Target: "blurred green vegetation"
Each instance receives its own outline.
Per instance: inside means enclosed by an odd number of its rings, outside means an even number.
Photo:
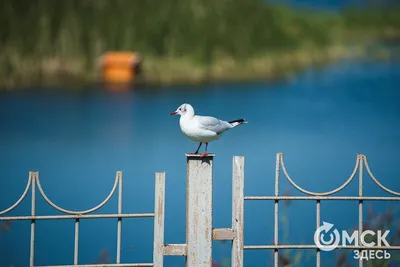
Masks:
[[[351,29],[356,29],[371,30],[378,31],[384,29],[395,29],[399,30],[400,24],[400,3],[393,1],[393,3],[389,5],[371,5],[361,9],[361,8],[353,6],[349,6],[342,11],[343,16],[345,20],[346,25]]]
[[[190,80],[197,81],[207,78],[224,78],[233,77],[238,79],[271,76],[317,61],[325,62],[327,58],[337,58],[346,52],[341,47],[345,46],[355,31],[366,30],[400,29],[400,8],[376,8],[369,10],[349,9],[341,13],[303,11],[280,5],[272,5],[260,0],[172,0],[166,1],[144,0],[84,0],[37,0],[33,1],[11,0],[1,0],[0,17],[0,65],[1,85],[12,85],[75,77],[85,81],[98,79],[99,73],[97,59],[106,50],[132,50],[141,52],[144,57],[144,67],[149,81],[172,82],[180,80]],[[289,54],[292,58],[289,63],[281,63],[281,56]]]

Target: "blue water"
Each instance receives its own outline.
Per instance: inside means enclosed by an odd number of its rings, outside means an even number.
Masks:
[[[287,4],[296,9],[305,10],[321,10],[325,11],[336,12],[349,8],[355,8],[376,7],[380,7],[394,4],[397,1],[393,0],[381,0],[377,1],[371,0],[265,0],[265,1],[276,4]]]
[[[311,8],[326,9],[335,10],[352,5],[358,5],[365,4],[366,0],[316,0],[318,1],[312,0],[273,0],[270,2],[276,3],[283,4],[281,3],[289,4],[295,7],[306,8]]]
[[[123,213],[154,212],[154,173],[166,170],[166,208],[165,243],[185,243],[185,152],[193,152],[198,145],[184,137],[179,128],[178,117],[170,117],[169,113],[185,102],[192,104],[198,114],[215,116],[228,120],[244,117],[249,123],[225,133],[222,139],[209,144],[209,152],[216,153],[214,171],[214,227],[231,227],[231,196],[232,155],[245,155],[245,195],[274,195],[275,154],[283,151],[288,172],[299,185],[311,191],[329,191],[341,185],[352,172],[357,152],[366,154],[372,171],[386,187],[400,192],[398,151],[400,147],[400,100],[400,62],[357,62],[349,61],[335,64],[320,70],[309,69],[289,80],[272,83],[224,84],[151,88],[138,88],[127,91],[88,90],[84,91],[52,90],[33,92],[13,92],[0,94],[0,170],[1,176],[0,197],[0,210],[7,208],[19,197],[25,186],[29,171],[39,171],[42,185],[49,198],[58,205],[68,209],[88,209],[100,203],[112,188],[116,171],[123,170]],[[73,264],[74,225],[72,221],[37,221],[35,264]],[[81,222],[80,237],[80,263],[91,263],[97,260],[102,250],[109,250],[111,263],[116,261],[116,219],[93,219]],[[123,219],[121,262],[152,262],[153,225],[152,219]],[[315,227],[315,202],[298,201],[287,208],[282,203],[279,210],[289,218],[289,226],[281,225],[279,242],[312,244]],[[30,221],[12,223],[9,230],[0,232],[0,266],[29,266]],[[271,244],[273,240],[273,202],[245,202],[245,245]],[[341,229],[357,226],[358,205],[351,202],[323,202],[321,219],[331,222]],[[271,251],[245,251],[245,267],[271,266],[272,255]],[[219,261],[229,257],[227,246],[215,241],[214,258]],[[366,178],[364,194],[369,195],[388,196]],[[58,214],[38,196],[37,215]],[[25,201],[8,215],[30,214],[30,194]],[[313,266],[315,259],[314,252],[304,252],[300,266]],[[117,213],[117,198],[113,198],[100,212]],[[183,258],[166,257],[166,266],[184,266]],[[341,194],[358,195],[358,183],[356,179]],[[323,253],[322,260],[327,267],[336,253]],[[282,178],[280,191],[290,188],[291,194],[300,195]],[[383,211],[388,204],[375,202],[373,208]],[[350,259],[353,267],[356,260]]]

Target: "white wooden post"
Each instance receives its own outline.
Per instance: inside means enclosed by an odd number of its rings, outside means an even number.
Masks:
[[[164,203],[165,195],[165,172],[156,173],[155,182],[155,203],[154,226],[154,242],[153,257],[153,261],[154,267],[163,267],[163,260],[164,238],[164,215],[165,201]]]
[[[200,155],[186,154],[187,158],[187,183],[186,196],[187,200],[186,215],[186,236],[187,250],[186,267],[212,267],[212,193],[213,171],[213,161],[214,155],[210,154],[205,157],[200,157]]]
[[[243,237],[244,231],[244,156],[234,156],[233,159],[233,189],[232,196],[233,200],[232,215],[232,228],[234,235],[232,246],[232,256],[231,254],[232,267],[243,267],[243,251],[244,241]]]

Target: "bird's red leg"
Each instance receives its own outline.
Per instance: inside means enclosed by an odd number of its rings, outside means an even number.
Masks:
[[[207,150],[208,146],[208,143],[206,143],[206,147],[205,151],[201,156],[201,157],[205,157],[208,156]]]

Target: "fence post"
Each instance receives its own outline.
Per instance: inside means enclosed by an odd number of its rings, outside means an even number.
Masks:
[[[364,155],[357,155],[357,159],[359,162],[359,197],[362,197],[363,195],[363,171]],[[363,230],[363,200],[360,199],[359,202],[359,225],[358,229],[359,233],[359,245],[362,246],[361,239],[361,234]],[[363,267],[363,259],[361,256],[359,259],[359,267]],[[360,254],[361,255],[362,250],[359,250]]]
[[[212,193],[213,171],[213,162],[214,154],[208,154],[208,156],[202,157],[200,155],[192,154],[186,154],[187,158],[186,213],[186,236],[187,250],[186,267],[212,267]]]
[[[232,261],[231,267],[242,267],[243,263],[244,229],[244,156],[234,156],[233,159],[233,189],[232,196],[233,200],[232,215],[232,228],[234,233],[234,237],[232,245],[232,253],[231,257]]]
[[[164,225],[165,193],[165,172],[157,172],[155,178],[155,203],[154,226],[154,242],[153,261],[154,267],[163,267],[163,260],[164,238]]]
[[[39,172],[31,172],[29,173],[31,180],[31,188],[32,192],[31,199],[31,216],[36,216],[36,185],[39,174]],[[30,267],[34,267],[35,249],[35,219],[31,219],[31,229],[30,250]]]
[[[278,199],[275,199],[274,204],[274,245],[278,247],[279,240],[278,236],[279,226],[279,204]],[[275,180],[275,197],[279,197],[279,181],[280,167],[282,163],[282,159],[283,153],[279,152],[276,155],[276,159]],[[274,267],[278,267],[279,263],[279,253],[277,248],[275,248],[274,251]]]

